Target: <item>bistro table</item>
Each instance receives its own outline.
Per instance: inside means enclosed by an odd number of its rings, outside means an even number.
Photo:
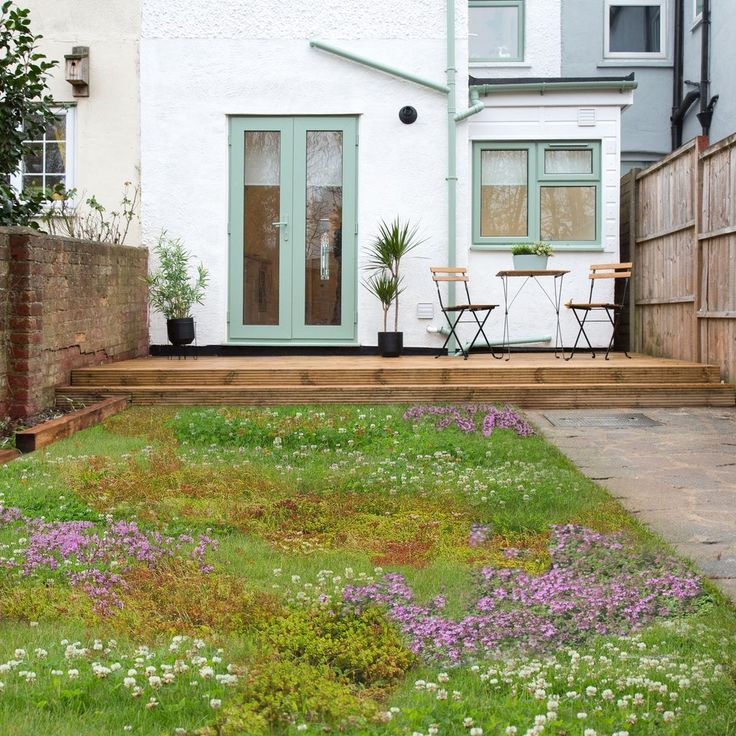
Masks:
[[[506,360],[510,360],[510,339],[508,319],[509,310],[526,285],[531,281],[535,282],[552,306],[555,312],[556,319],[555,342],[555,357],[560,357],[557,350],[562,351],[562,343],[560,323],[560,312],[563,278],[570,270],[501,270],[496,275],[502,280],[504,296],[504,324],[502,350],[506,348],[507,355]],[[510,278],[524,278],[510,299],[509,290],[509,282]],[[552,292],[542,284],[540,279],[546,277],[553,277]]]

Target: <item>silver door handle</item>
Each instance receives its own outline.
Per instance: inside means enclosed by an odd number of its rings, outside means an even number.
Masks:
[[[288,221],[281,221],[273,222],[272,225],[278,227],[284,227],[283,237],[284,241],[288,241],[288,225],[289,225]]]

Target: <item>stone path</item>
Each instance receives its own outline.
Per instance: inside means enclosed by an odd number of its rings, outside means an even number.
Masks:
[[[717,408],[594,410],[528,412],[528,415],[545,436],[570,457],[587,476],[605,485],[624,506],[675,547],[679,553],[689,558],[736,603],[736,408]],[[623,428],[554,426],[550,420],[568,417],[589,423],[604,422],[611,417],[626,418],[634,414],[643,414],[660,423],[656,426]]]

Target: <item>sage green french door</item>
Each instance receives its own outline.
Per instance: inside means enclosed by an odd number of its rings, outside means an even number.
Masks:
[[[349,342],[355,339],[357,119],[346,117],[249,117],[230,120],[230,226],[229,337],[269,342]]]

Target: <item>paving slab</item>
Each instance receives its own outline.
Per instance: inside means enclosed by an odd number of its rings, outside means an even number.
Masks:
[[[693,560],[704,575],[716,584],[736,603],[736,407],[715,408],[660,409],[652,408],[638,410],[598,409],[528,412],[531,421],[590,478],[605,485],[624,507],[675,547],[679,553]],[[657,423],[651,426],[637,426],[625,421],[634,413],[643,414]],[[590,426],[591,423],[615,423],[618,416],[621,426]],[[564,421],[564,426],[555,426],[554,421]],[[569,426],[576,421],[586,426]]]

